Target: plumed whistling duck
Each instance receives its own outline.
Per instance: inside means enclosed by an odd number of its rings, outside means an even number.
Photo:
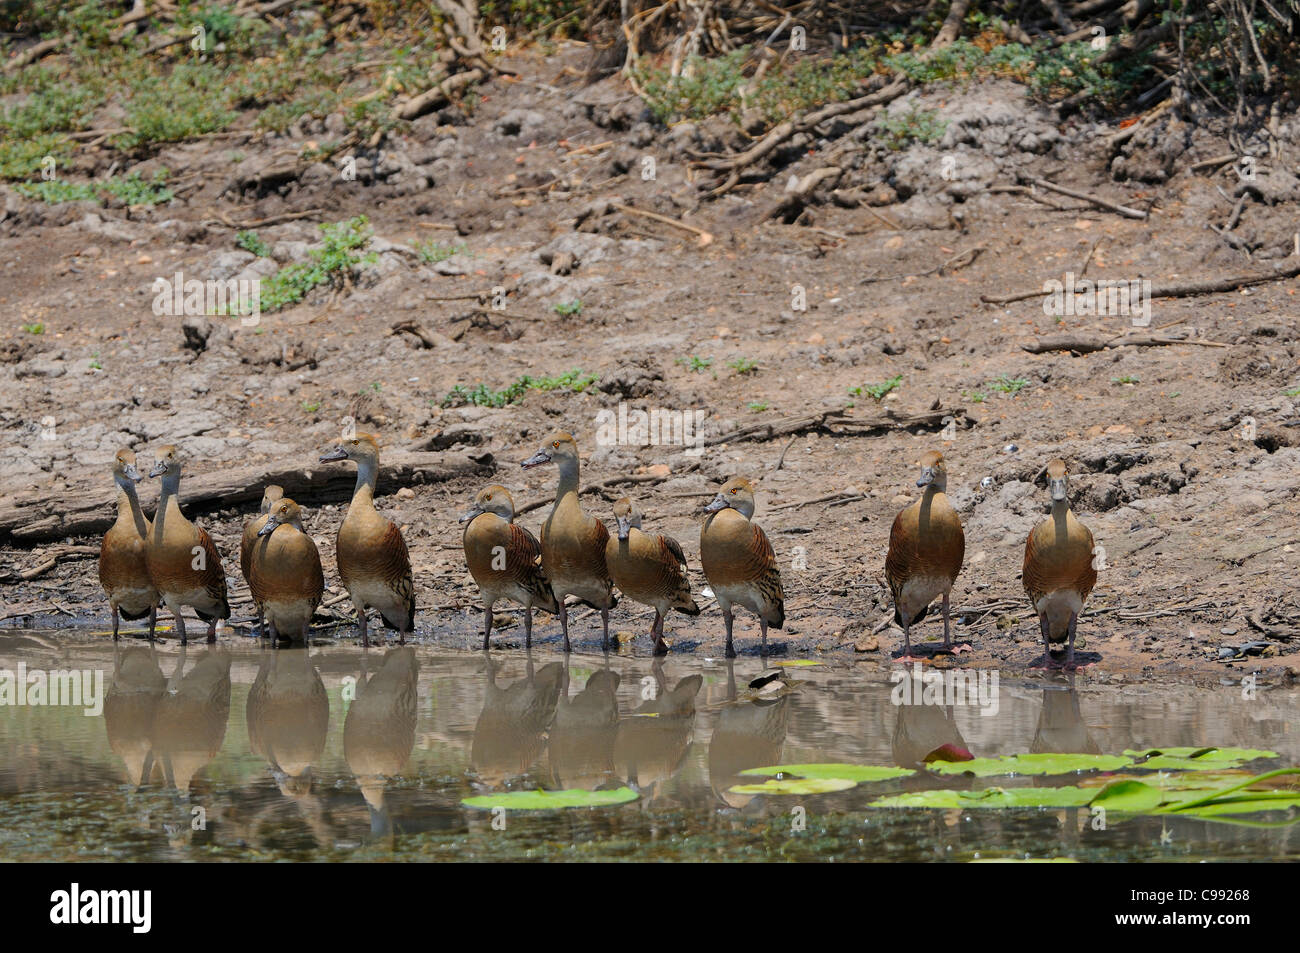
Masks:
[[[1050,516],[1035,526],[1027,538],[1022,577],[1024,588],[1039,619],[1045,650],[1044,661],[1050,668],[1055,664],[1051,656],[1053,645],[1068,640],[1065,667],[1073,669],[1077,619],[1097,580],[1097,572],[1093,565],[1094,541],[1090,530],[1075,518],[1068,505],[1068,472],[1064,461],[1057,459],[1047,464],[1046,473],[1052,504]]]
[[[135,485],[144,478],[135,467],[135,454],[126,448],[115,454],[112,471],[117,488],[117,518],[102,539],[98,569],[100,582],[108,597],[112,615],[114,641],[119,637],[119,615],[131,621],[149,616],[149,638],[153,640],[159,594],[149,575],[145,552],[151,524],[140,507]]]
[[[655,608],[656,613],[651,632],[654,655],[667,654],[667,646],[663,639],[664,620],[669,609],[675,609],[687,615],[698,617],[700,610],[691,594],[684,553],[678,541],[663,535],[650,536],[641,530],[642,515],[638,507],[625,496],[614,504],[614,514],[617,525],[617,536],[608,540],[605,553],[606,563],[613,580],[623,594],[635,601]]]
[[[755,508],[754,485],[745,478],[733,478],[724,484],[713,501],[704,508],[708,515],[701,529],[700,547],[703,570],[723,612],[726,629],[726,657],[735,658],[732,638],[734,603],[743,606],[758,615],[762,637],[761,654],[766,655],[766,640],[768,625],[781,630],[784,623],[783,588],[773,549],[761,527],[751,521]]]
[[[300,638],[307,641],[312,616],[320,603],[324,588],[322,565],[316,543],[303,529],[301,508],[292,499],[282,498],[273,503],[250,554],[250,587],[260,615],[264,612],[271,640]]]
[[[181,611],[183,606],[193,606],[200,619],[208,623],[208,642],[215,642],[217,620],[230,618],[226,579],[220,555],[208,533],[184,517],[179,506],[179,490],[183,459],[176,446],[161,447],[149,476],[161,478],[161,495],[146,547],[146,556],[149,575],[158,589],[163,603],[172,611],[182,643],[188,641]]]
[[[272,504],[283,497],[283,487],[270,483],[264,490],[258,515],[245,522],[241,539],[240,560],[241,574],[251,590],[250,569],[251,552],[259,532],[266,523],[266,516],[269,512]],[[264,632],[264,620],[260,605],[257,609],[259,632]]]
[[[609,534],[603,522],[584,513],[579,500],[579,457],[576,442],[570,434],[558,430],[547,437],[538,452],[520,465],[527,469],[554,462],[559,470],[559,485],[552,510],[541,529],[542,565],[557,601],[566,652],[570,651],[567,612],[563,599],[571,593],[585,604],[602,612],[602,648],[609,648],[609,610],[618,604],[612,591],[613,583],[606,565],[605,556]]]
[[[899,512],[892,526],[885,571],[895,607],[895,622],[902,628],[904,636],[903,660],[911,659],[910,628],[924,617],[931,602],[941,595],[944,626],[944,650],[951,649],[950,593],[964,561],[964,534],[960,518],[946,497],[947,467],[941,454],[931,451],[923,456],[917,486],[924,488],[920,498]]]
[[[508,490],[500,485],[489,485],[477,494],[473,504],[459,520],[467,524],[463,534],[463,546],[468,567],[483,596],[485,617],[483,649],[488,650],[493,621],[493,604],[500,599],[508,599],[524,606],[526,648],[531,645],[533,607],[538,606],[553,614],[558,614],[558,605],[541,565],[542,553],[540,542],[526,529],[514,524],[514,501]]]
[[[352,500],[337,535],[336,553],[339,575],[356,608],[363,646],[369,645],[366,611],[370,606],[378,610],[385,626],[398,630],[401,643],[413,631],[415,610],[412,572],[408,550],[400,529],[377,511],[374,505],[374,493],[379,470],[379,448],[374,436],[359,433],[342,441],[319,459],[323,462],[348,459],[357,464],[357,479]]]

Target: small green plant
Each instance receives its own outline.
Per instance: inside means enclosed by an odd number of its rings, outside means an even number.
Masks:
[[[675,361],[679,366],[683,366],[695,373],[699,373],[710,368],[713,362],[713,358],[703,358],[696,355],[692,355],[688,358],[679,358]]]
[[[275,311],[301,301],[308,292],[320,286],[338,286],[355,267],[372,265],[378,258],[373,252],[363,255],[356,252],[369,242],[372,232],[365,215],[341,222],[321,225],[323,246],[311,251],[308,261],[289,265],[262,281],[260,288],[260,305],[263,312]]]
[[[35,335],[40,335],[44,333],[45,327],[43,323],[31,323],[21,325],[20,327],[24,332]]]
[[[236,238],[236,246],[259,257],[271,257],[272,249],[253,231],[237,231]]]
[[[753,374],[759,370],[759,366],[757,362],[748,358],[742,357],[727,363],[739,376],[743,376]]]
[[[168,170],[160,170],[148,181],[137,173],[87,183],[69,182],[61,180],[16,183],[14,188],[22,194],[53,204],[75,201],[89,201],[104,202],[110,199],[117,199],[129,206],[155,205],[170,201],[175,194],[164,184],[169,176]]]
[[[581,300],[576,299],[570,302],[558,303],[551,309],[556,313],[562,316],[568,316],[581,315],[583,308],[583,304]]]
[[[1014,397],[1022,389],[1028,385],[1028,380],[1020,378],[1012,378],[1008,375],[1004,373],[994,380],[990,381],[988,385],[991,389]]]
[[[913,106],[908,112],[900,114],[887,114],[877,120],[876,125],[880,138],[889,149],[896,151],[901,150],[914,141],[929,144],[937,142],[942,138],[948,124],[947,120],[940,120],[936,110],[923,110]]]
[[[95,352],[90,360],[89,367],[94,370],[102,370],[103,366],[100,360],[99,353]]]
[[[599,380],[598,375],[584,373],[581,369],[574,369],[558,375],[549,377],[520,376],[515,382],[500,390],[492,390],[481,382],[470,389],[458,384],[442,399],[440,406],[444,408],[468,405],[492,407],[503,407],[522,400],[530,390],[550,391],[565,390],[581,394]]]
[[[1300,397],[1300,387],[1290,389],[1283,392],[1284,396],[1291,398]]]
[[[850,388],[848,392],[851,396],[860,397],[864,396],[869,397],[879,402],[888,394],[900,386],[903,380],[902,374],[882,382]]]
[[[307,413],[315,413],[320,410],[322,405],[320,401],[307,401],[303,400],[301,405],[303,410]]]
[[[1120,385],[1135,385],[1140,383],[1140,379],[1130,375],[1124,375],[1112,379],[1112,383]]]
[[[985,402],[987,398],[987,394],[981,391],[963,391],[962,394],[963,398],[977,404]]]
[[[431,240],[416,244],[415,249],[421,260],[426,263],[436,263],[448,260],[454,256],[467,253],[467,245],[463,244],[441,243]]]
[[[750,402],[747,406],[750,411],[759,413],[767,411],[770,405],[766,402],[760,401]]]
[[[367,390],[373,393],[380,393],[382,390],[382,383],[379,381],[374,381],[365,387],[363,387],[359,393],[365,393]]]

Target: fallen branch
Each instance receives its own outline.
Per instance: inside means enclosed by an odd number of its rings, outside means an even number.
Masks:
[[[183,507],[192,514],[258,501],[267,484],[279,484],[296,501],[309,506],[348,499],[355,483],[355,473],[340,465],[279,463],[260,467],[245,467],[187,477],[182,486]],[[101,480],[91,484],[76,485],[52,494],[17,494],[0,497],[0,543],[26,544],[103,533],[116,518],[115,494],[100,488]],[[378,491],[385,494],[404,486],[445,482],[463,477],[490,475],[491,469],[459,455],[395,451],[385,456],[380,469]]]
[[[1231,278],[1163,285],[1153,285],[1148,294],[1149,298],[1182,297],[1233,291],[1240,288],[1273,281],[1284,280],[1300,276],[1300,265],[1294,265],[1267,275],[1241,276]],[[1039,288],[1000,296],[980,295],[980,301],[989,304],[1004,304],[1049,294],[1046,290]]]
[[[937,274],[941,275],[950,268],[956,270],[971,265],[982,251],[986,250],[986,246],[975,246],[952,256],[939,265],[925,271],[903,274],[897,274],[885,276],[870,276],[861,280],[859,284],[865,284],[911,277],[918,278]]]
[[[1041,338],[1033,342],[1022,344],[1021,349],[1036,354],[1058,351],[1068,351],[1081,354],[1096,352],[1118,347],[1154,347],[1176,345],[1187,345],[1222,348],[1230,347],[1227,343],[1193,339],[1187,339],[1137,334],[1110,337],[1065,334]]]
[[[901,430],[944,423],[947,418],[954,418],[964,415],[965,409],[961,407],[947,408],[937,406],[918,414],[901,414],[888,409],[881,416],[860,418],[849,416],[849,408],[832,409],[813,414],[793,416],[766,423],[752,425],[704,439],[705,446],[754,440],[765,441],[780,437],[821,430],[841,435],[850,434],[860,435],[883,430]]]
[[[1132,219],[1145,220],[1149,217],[1147,212],[1120,205],[1087,193],[1078,192],[1037,177],[1022,175],[1020,180],[1035,186],[1080,200],[1088,202],[1098,207]]]
[[[715,237],[704,229],[689,225],[671,217],[615,202],[611,202],[610,207],[619,211],[644,218],[681,229],[696,235],[698,244],[703,247],[712,243]]]

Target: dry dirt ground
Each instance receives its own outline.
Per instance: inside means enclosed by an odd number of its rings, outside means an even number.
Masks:
[[[1300,347],[1294,280],[1152,303],[1150,332],[1186,340],[1170,346],[1031,354],[1021,347],[1049,334],[1120,335],[1131,329],[1128,316],[1046,316],[1041,294],[1000,306],[979,298],[1033,290],[1065,273],[1164,284],[1259,273],[1293,263],[1297,180],[1284,162],[1265,163],[1231,245],[1206,225],[1229,218],[1240,180],[1232,165],[1191,170],[1224,148],[1208,131],[1164,126],[1114,147],[1110,127],[1057,118],[1002,81],[912,94],[890,108],[935,107],[949,123],[942,142],[894,150],[865,138],[847,160],[869,188],[869,206],[843,208],[828,200],[777,218],[789,179],[825,166],[827,145],[814,134],[798,138],[780,173],[711,201],[690,156],[728,145],[718,125],[653,126],[617,79],[586,87],[564,73],[565,53],[513,58],[520,79],[494,81],[469,117],[454,110],[418,119],[407,136],[361,156],[355,181],[322,163],[292,181],[239,188],[259,168],[332,132],[311,121],[280,137],[245,134],[181,144],[149,160],[185,176],[176,202],[152,209],[47,206],[7,193],[0,233],[0,416],[5,506],[45,499],[112,499],[108,462],[118,448],[180,443],[190,456],[188,479],[234,467],[299,465],[309,471],[351,416],[390,451],[437,450],[451,464],[475,460],[473,474],[415,484],[378,501],[403,526],[416,574],[419,638],[469,647],[482,617],[461,554],[457,518],[483,483],[504,482],[520,504],[547,499],[555,471],[518,468],[552,428],[573,430],[583,450],[583,483],[637,474],[643,481],[584,496],[588,510],[609,520],[612,501],[627,491],[639,498],[648,528],[680,539],[699,588],[699,511],[719,483],[738,473],[759,481],[757,520],[772,539],[785,583],[787,628],[771,641],[788,658],[824,653],[886,662],[899,645],[881,575],[891,522],[915,493],[915,460],[930,448],[948,457],[950,493],[966,525],[966,564],[954,593],[963,663],[1025,670],[1042,656],[1019,578],[1025,535],[1048,505],[1036,475],[1053,456],[1071,463],[1073,507],[1104,548],[1105,567],[1079,628],[1098,677],[1293,677],[1300,626],[1297,521]],[[158,276],[224,278],[301,259],[319,235],[315,223],[368,215],[378,258],[343,289],[324,289],[247,329],[234,320],[155,316],[151,286]],[[54,567],[24,580],[64,543],[97,546],[98,538],[34,539],[0,533],[2,624],[102,625],[108,617],[89,550],[65,552]],[[623,401],[632,409],[704,412],[706,436],[851,406],[846,418],[785,436],[714,443],[697,456],[678,446],[598,446],[596,414]],[[511,407],[441,406],[453,386],[503,388],[521,375],[552,376],[577,368],[600,377],[584,392],[534,390]],[[251,612],[237,565],[238,532],[253,503],[192,510],[224,554],[239,622]],[[669,619],[671,650],[720,653],[723,621],[712,602],[699,619]],[[1001,190],[1021,171],[1151,213],[1133,220],[1059,194]],[[961,409],[955,424],[851,433],[858,418],[924,412],[936,404]],[[334,586],[333,536],[343,509],[340,496],[302,500]],[[297,212],[310,215],[255,230],[274,248],[275,264],[236,250],[232,227]],[[637,636],[621,650],[647,654],[649,614],[626,603],[614,612],[614,628]],[[703,246],[691,231],[609,205],[610,201],[684,221],[714,237]],[[582,651],[597,647],[600,619],[579,613],[575,628]],[[741,612],[736,644],[755,652],[757,623]],[[455,255],[423,262],[413,246],[433,239]],[[508,290],[504,312],[474,297],[499,286]],[[899,376],[901,383],[878,402],[867,389]],[[557,639],[558,623],[540,615],[539,637]],[[917,628],[923,640],[942,631],[934,616]],[[520,520],[535,531],[546,510],[535,507]],[[415,321],[430,343],[391,327]],[[518,624],[505,628],[503,644],[523,641]],[[1294,119],[1282,136],[1300,142]],[[553,310],[580,300],[580,314]]]

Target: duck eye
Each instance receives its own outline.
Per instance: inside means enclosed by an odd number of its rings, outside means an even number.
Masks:
[[[732,495],[734,495],[738,492],[738,488],[734,488],[730,491]]]
[[[558,441],[554,441],[552,445],[554,449],[555,448],[558,449],[559,445],[560,445]]]

